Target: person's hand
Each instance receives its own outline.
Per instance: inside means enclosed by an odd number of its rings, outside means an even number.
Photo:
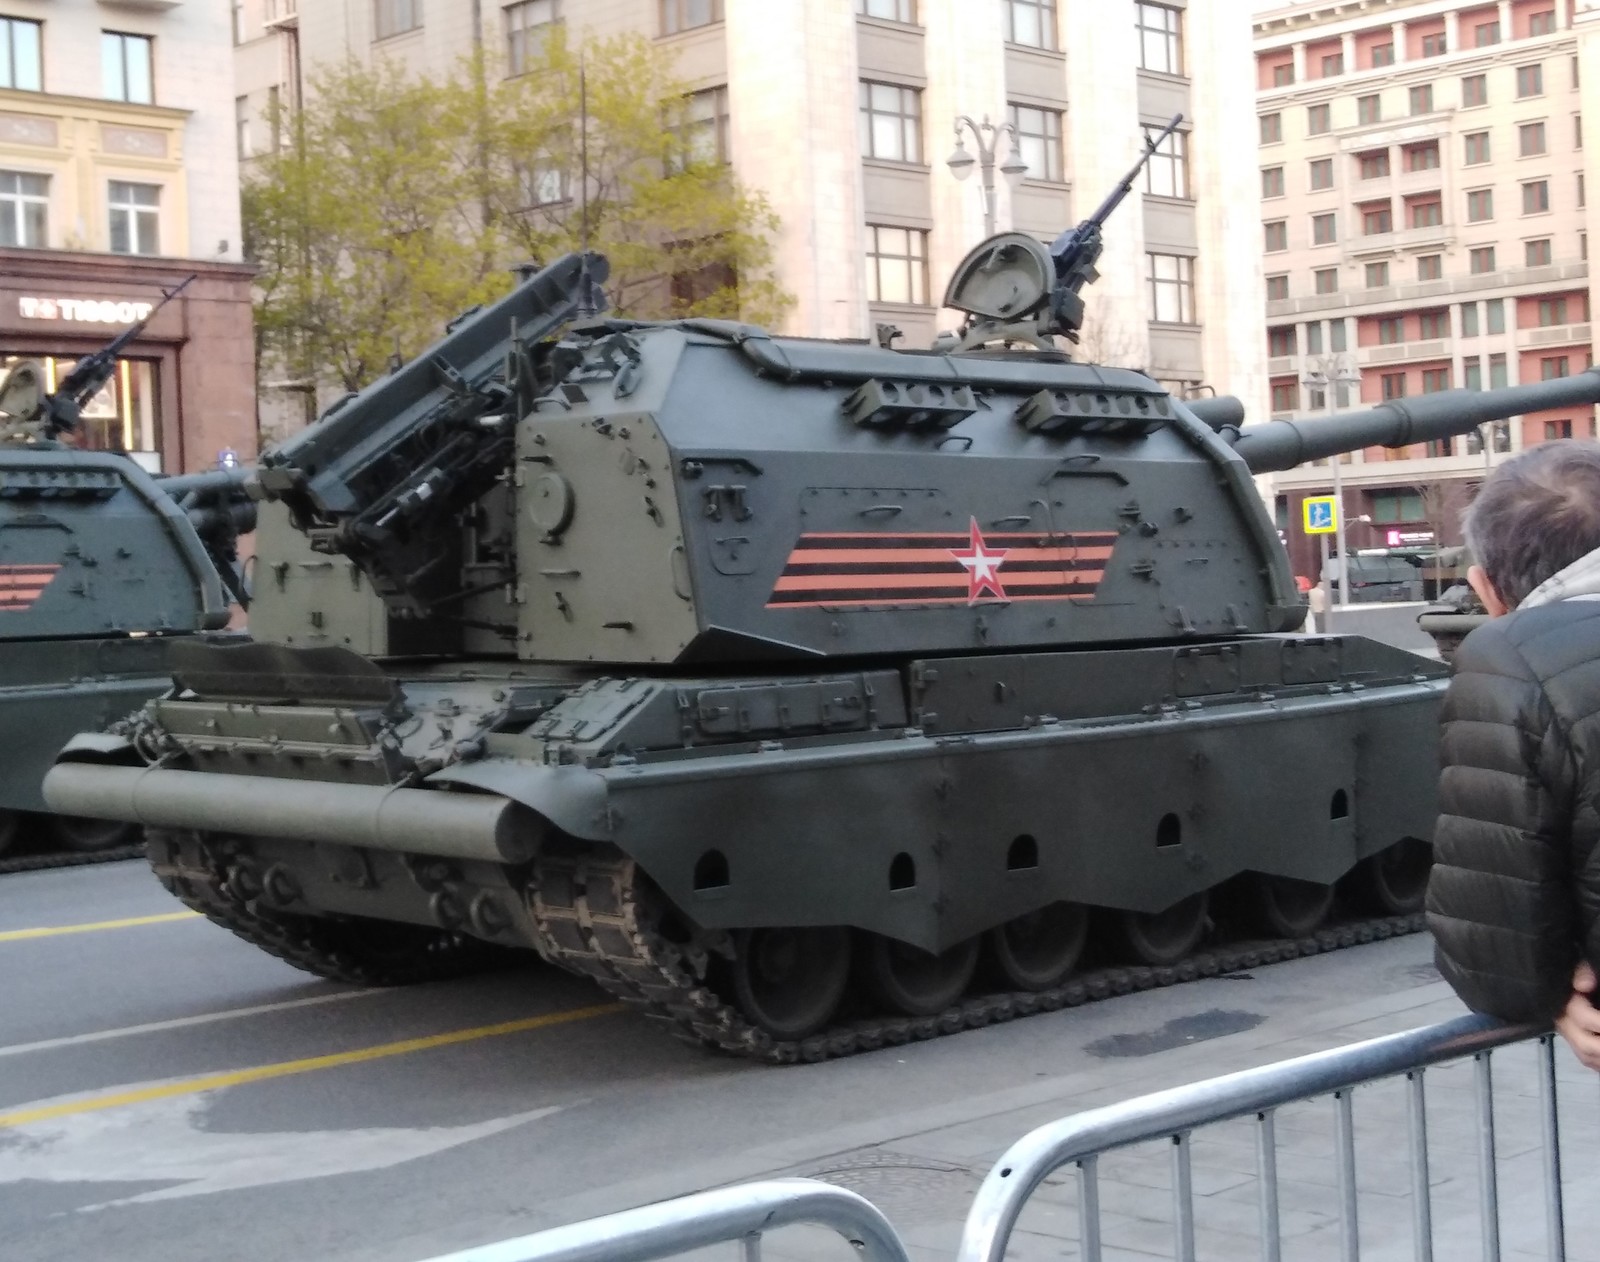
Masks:
[[[1573,992],[1562,1012],[1555,1021],[1555,1029],[1565,1040],[1582,1063],[1592,1070],[1600,1071],[1600,1009],[1592,1005],[1590,997],[1598,985],[1595,971],[1586,960],[1578,964],[1572,979]]]

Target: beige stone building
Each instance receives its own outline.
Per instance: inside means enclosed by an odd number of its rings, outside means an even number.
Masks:
[[[113,379],[86,409],[78,440],[89,447],[126,451],[151,470],[171,472],[210,465],[224,452],[253,458],[255,429],[249,269],[241,264],[238,172],[229,120],[233,93],[226,14],[207,3],[176,0],[0,0],[0,372],[21,357],[40,360],[51,383],[85,353],[100,347],[189,273],[197,278],[128,348]]]
[[[957,316],[938,308],[945,277],[985,232],[982,175],[959,181],[949,167],[958,115],[1015,128],[997,143],[996,167],[1017,154],[1028,166],[1018,183],[995,172],[995,223],[1050,239],[1096,206],[1138,156],[1143,132],[1182,111],[1186,121],[1116,215],[1094,291],[1086,350],[1150,371],[1177,389],[1240,393],[1260,416],[1268,400],[1259,316],[1262,279],[1258,227],[1235,211],[1256,195],[1256,172],[1240,155],[1240,138],[1254,134],[1248,8],[1238,0],[1107,0],[1091,9],[1070,0],[440,0],[300,0],[236,0],[239,147],[245,156],[273,142],[260,118],[273,95],[287,93],[322,60],[387,56],[433,72],[449,68],[480,39],[512,68],[544,22],[566,22],[575,34],[641,31],[673,51],[712,144],[746,184],[767,193],[783,222],[776,254],[781,281],[798,298],[786,331],[814,337],[866,337],[880,321],[900,327],[909,345],[925,345]]]
[[[1504,0],[1314,0],[1257,11],[1255,35],[1271,406],[1275,414],[1301,414],[1462,386],[1487,388],[1579,372],[1592,363],[1588,177],[1584,100],[1600,89],[1593,0]],[[1587,408],[1521,417],[1486,433],[1394,451],[1376,447],[1347,459],[1341,471],[1351,548],[1459,543],[1459,511],[1496,457],[1553,437],[1595,436],[1594,412]],[[1331,489],[1331,468],[1325,463],[1277,476],[1280,511],[1300,573],[1312,573],[1314,546],[1298,529],[1300,498]]]

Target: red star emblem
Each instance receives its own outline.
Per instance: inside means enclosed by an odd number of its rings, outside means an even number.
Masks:
[[[968,605],[976,604],[986,591],[1001,601],[1009,600],[997,573],[1007,554],[1007,549],[988,549],[975,518],[970,518],[969,548],[964,550],[951,549],[948,554],[968,571],[969,579]]]

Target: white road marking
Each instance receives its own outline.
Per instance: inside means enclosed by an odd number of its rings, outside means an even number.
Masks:
[[[352,999],[382,992],[383,988],[363,988],[273,1003],[86,1033],[0,1047],[0,1058],[21,1055],[194,1026]]]
[[[143,1183],[162,1182],[169,1186],[81,1208],[83,1212],[388,1168],[482,1139],[554,1114],[569,1106],[549,1106],[462,1126],[222,1134],[206,1128],[209,1104],[224,1088],[194,1095],[160,1097],[119,1108],[54,1117],[0,1131],[0,1184],[19,1184],[26,1181]],[[30,1105],[43,1109],[69,1103],[98,1093],[80,1093]],[[126,1090],[160,1089],[164,1083],[143,1083]]]

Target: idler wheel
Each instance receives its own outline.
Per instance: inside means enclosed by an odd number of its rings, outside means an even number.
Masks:
[[[1352,891],[1365,907],[1380,914],[1399,915],[1415,913],[1423,908],[1432,860],[1432,848],[1429,843],[1415,838],[1407,838],[1360,862],[1351,875]]]
[[[1191,896],[1160,912],[1150,913],[1123,911],[1118,914],[1116,925],[1118,934],[1127,953],[1140,963],[1154,967],[1170,966],[1189,955],[1197,946],[1206,927],[1209,899],[1206,891]]]
[[[1331,909],[1335,894],[1334,885],[1256,873],[1244,885],[1247,915],[1261,931],[1278,937],[1297,938],[1308,936],[1321,926]]]
[[[744,1016],[774,1038],[785,1042],[801,1039],[823,1028],[832,1019],[849,983],[852,935],[843,927],[753,929],[740,934],[731,970],[736,1001]]]
[[[974,937],[940,954],[931,953],[890,938],[873,934],[862,951],[862,976],[867,987],[882,1005],[903,1015],[924,1017],[938,1014],[956,1003],[969,986],[979,960],[982,938]]]
[[[21,816],[19,812],[8,810],[0,810],[0,854],[3,854],[10,849],[15,842],[20,831]]]
[[[996,967],[1009,985],[1025,991],[1042,991],[1057,985],[1077,967],[1087,942],[1090,920],[1089,908],[1072,902],[1058,902],[1014,919],[992,930],[989,935],[989,947]]]
[[[64,849],[81,853],[88,853],[109,849],[132,842],[137,834],[139,825],[121,821],[57,815],[50,817],[52,831],[56,840]]]

